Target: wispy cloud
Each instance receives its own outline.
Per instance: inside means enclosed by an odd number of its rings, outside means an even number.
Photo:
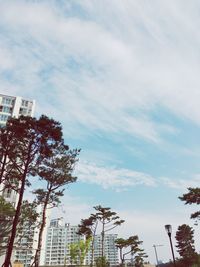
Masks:
[[[195,8],[193,4],[188,10],[188,5],[178,1],[174,4],[165,0],[162,4],[156,0],[154,6],[144,5],[143,1],[138,2],[126,1],[109,1],[109,5],[104,1],[83,1],[69,2],[64,8],[52,1],[34,2],[29,1],[7,2],[0,1],[2,15],[0,19],[2,53],[1,68],[10,70],[10,74],[2,72],[0,78],[4,91],[9,91],[14,93],[24,91],[27,96],[36,97],[38,105],[38,112],[45,112],[58,117],[70,125],[82,126],[91,130],[108,132],[112,133],[123,132],[153,142],[159,143],[162,139],[163,132],[160,122],[153,120],[148,114],[159,105],[164,106],[179,116],[183,116],[199,124],[200,113],[198,100],[200,80],[198,74],[199,62],[192,51],[197,50],[200,39],[192,29],[197,27],[200,18],[192,15]],[[165,125],[166,129],[175,128],[170,123]],[[60,111],[56,113],[55,104],[60,106]],[[140,110],[140,115],[136,114],[135,110]],[[167,134],[175,134],[173,130]],[[79,7],[79,12],[74,11]]]
[[[61,121],[67,137],[73,137],[78,143],[83,140],[85,147],[76,171],[80,181],[116,191],[124,190],[137,186],[162,188],[166,188],[165,200],[172,188],[181,191],[190,186],[199,186],[200,177],[191,174],[191,179],[182,179],[181,171],[198,173],[197,166],[199,147],[192,142],[190,126],[194,126],[194,132],[200,127],[200,110],[199,106],[200,92],[199,62],[200,56],[199,49],[200,37],[199,32],[200,18],[199,14],[200,4],[196,1],[179,0],[175,1],[165,0],[148,2],[144,0],[137,1],[127,0],[107,0],[32,1],[20,0],[0,1],[0,81],[2,93],[25,96],[36,100],[36,114],[44,113]],[[159,237],[164,224],[170,222],[176,225],[182,223],[185,216],[170,207],[170,216],[163,213],[157,214],[127,210],[127,203],[123,203],[123,211],[119,211],[127,222],[126,230],[132,229],[135,234],[141,234],[141,238],[148,241],[149,251],[153,250],[151,243],[155,235],[155,242],[166,242]],[[75,223],[90,212],[90,206],[81,199],[65,198],[64,208],[70,221]],[[115,141],[114,145],[119,145],[121,149],[116,148],[112,150],[98,149],[102,156],[91,158],[99,144],[91,144],[88,137],[101,136],[96,143]],[[181,162],[183,156],[191,162],[195,158],[195,164],[190,166]],[[155,201],[158,211],[162,210],[160,195]],[[133,169],[128,169],[123,163],[134,160]],[[176,162],[179,175],[175,176]],[[108,159],[106,165],[102,158]],[[136,203],[139,210],[141,203]],[[176,178],[170,178],[170,174]],[[163,149],[161,154],[159,149]]]
[[[90,184],[95,184],[106,189],[112,189],[118,192],[125,191],[131,187],[135,187],[141,185],[148,187],[158,187],[160,186],[173,189],[177,189],[181,192],[183,192],[189,187],[198,187],[200,182],[200,174],[194,174],[196,175],[191,174],[191,176],[186,179],[178,177],[174,179],[169,177],[155,177],[148,173],[141,172],[123,168],[112,166],[106,166],[102,159],[97,163],[86,161],[80,161],[77,165],[76,170],[76,174],[78,177],[79,181]]]
[[[77,166],[76,172],[80,181],[87,183],[94,184],[96,184],[106,189],[113,189],[117,191],[121,191],[125,190],[131,186],[143,185],[146,186],[156,186],[156,179],[150,175],[144,173],[126,169],[120,169],[116,167],[110,167],[100,166],[90,162],[80,162]]]
[[[167,177],[165,177],[161,178],[161,180],[164,184],[165,185],[171,188],[177,189],[182,191],[185,190],[190,187],[199,187],[200,181],[200,174],[195,174],[197,175],[192,175],[186,179],[171,179]]]

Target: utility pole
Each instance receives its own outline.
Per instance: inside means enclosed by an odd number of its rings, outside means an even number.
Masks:
[[[159,263],[157,251],[157,247],[164,246],[162,245],[153,245],[155,252],[155,253],[157,264],[158,267]]]

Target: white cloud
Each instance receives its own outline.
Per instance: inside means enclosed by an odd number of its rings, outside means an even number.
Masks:
[[[64,217],[66,221],[73,225],[77,225],[80,223],[81,219],[87,218],[91,213],[92,211],[92,207],[88,204],[83,202],[83,200],[77,197],[71,196],[66,190],[63,198],[62,199],[62,204],[58,207],[60,208],[52,209],[51,215],[51,219],[52,218]]]
[[[0,45],[0,71],[4,71],[13,69],[14,66],[12,58],[12,55],[11,55],[9,50],[2,46],[2,48],[0,43]]]
[[[131,187],[134,187],[140,185],[151,187],[165,186],[165,187],[173,189],[177,189],[181,192],[185,192],[188,187],[198,187],[200,182],[200,174],[191,175],[191,179],[185,179],[176,177],[176,179],[160,176],[162,177],[153,177],[151,174],[118,167],[110,165],[106,167],[101,154],[101,157],[96,159],[99,164],[90,161],[82,160],[77,164],[76,169],[76,175],[78,176],[78,180],[85,183],[91,184],[95,184],[102,187],[106,189],[113,189],[118,192],[126,190]]]
[[[18,67],[12,72],[13,80],[7,86],[7,90],[21,93],[22,89],[29,96],[35,95],[40,111],[49,111],[52,115],[54,110],[51,100],[56,94],[56,104],[60,106],[61,113],[57,113],[58,117],[62,116],[63,121],[71,125],[78,124],[89,129],[110,132],[123,132],[141,137],[149,141],[160,143],[163,133],[162,126],[147,114],[158,107],[165,107],[179,116],[188,118],[198,124],[200,116],[199,100],[199,61],[195,54],[198,49],[199,36],[191,29],[196,29],[199,22],[194,6],[188,7],[187,3],[164,1],[161,6],[159,1],[155,2],[154,6],[147,5],[143,2],[121,1],[100,2],[76,1],[83,8],[79,15],[73,12],[73,2],[67,5],[63,12],[55,2],[36,3],[23,1],[13,2],[1,2],[2,15],[0,19],[0,23],[7,30],[2,36],[2,41],[12,56],[12,64]],[[169,130],[168,134],[177,134],[176,130],[170,123],[163,126]],[[4,77],[1,77],[1,84],[5,84]],[[42,103],[47,98],[49,103]],[[9,62],[4,65],[10,67]],[[136,110],[141,112],[136,115]],[[81,12],[85,12],[83,17]]]
[[[131,137],[136,136],[161,146],[166,135],[176,135],[180,133],[170,120],[166,123],[162,123],[162,109],[181,118],[186,118],[199,125],[200,121],[200,113],[199,102],[200,97],[199,58],[199,45],[200,41],[199,28],[200,22],[198,1],[170,0],[156,0],[150,3],[146,1],[119,0],[69,1],[61,1],[66,7],[61,9],[57,1],[22,1],[0,1],[1,16],[0,21],[1,34],[0,39],[0,74],[1,92],[16,95],[21,95],[36,99],[36,110],[38,114],[44,113],[62,121],[66,133],[71,136],[79,137],[85,132],[108,133],[115,136],[127,134]],[[108,189],[121,190],[139,185],[150,186],[165,185],[166,187],[184,190],[189,186],[199,186],[199,175],[189,180],[164,178],[156,178],[150,174],[118,167],[105,167],[101,159],[97,159],[95,164],[87,161],[77,164],[77,175],[79,180],[86,183],[92,183]],[[147,251],[154,260],[153,243],[160,243],[165,245],[159,250],[161,259],[171,257],[167,238],[163,228],[164,223],[172,223],[173,227],[184,222],[184,218],[189,216],[173,210],[171,215],[148,213],[124,207],[119,213],[126,221],[125,226],[120,230],[122,235],[138,234],[143,241]],[[66,220],[76,224],[90,212],[90,206],[81,199],[76,199],[69,196],[65,198],[63,208],[65,212]],[[161,117],[159,121],[150,115],[155,111]],[[186,148],[184,153],[194,153],[194,151]],[[74,5],[80,5],[78,11],[74,9]],[[5,71],[9,71],[10,79],[5,75]],[[51,216],[62,214],[61,210]],[[144,153],[142,149],[136,153]]]
[[[171,188],[178,189],[182,191],[185,190],[190,187],[199,187],[200,179],[200,174],[195,174],[197,175],[191,175],[191,178],[185,179],[171,179],[167,177],[162,177],[161,180],[163,183],[165,185]]]
[[[120,191],[126,190],[128,187],[133,186],[141,185],[148,186],[156,186],[156,182],[155,178],[149,175],[144,173],[126,169],[121,169],[114,167],[110,167],[100,166],[90,162],[86,161],[82,162],[79,162],[78,166],[77,164],[76,172],[79,180],[86,183],[96,184],[106,189],[111,188]]]

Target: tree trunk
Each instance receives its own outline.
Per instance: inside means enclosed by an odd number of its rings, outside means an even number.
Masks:
[[[124,259],[122,252],[122,248],[120,248],[120,255],[121,265],[123,265]]]
[[[94,262],[94,240],[95,242],[94,237],[96,236],[93,236],[92,241],[92,256],[90,266],[93,266]]]
[[[9,134],[9,140],[7,140],[7,144],[5,148],[4,149],[3,155],[2,156],[1,161],[2,165],[1,163],[0,179],[0,185],[3,181],[3,176],[6,169],[6,165],[8,161],[8,156],[10,147],[10,143],[13,137],[13,136],[10,132]]]
[[[49,201],[50,191],[49,191],[46,196],[46,197],[43,208],[42,215],[42,221],[41,226],[39,231],[38,242],[37,248],[35,254],[33,262],[31,265],[32,267],[35,266],[33,267],[38,267],[39,265],[40,255],[42,244],[42,237],[43,233],[46,223],[46,212],[47,206]]]
[[[21,181],[21,185],[19,194],[19,198],[16,210],[15,215],[13,222],[10,239],[9,238],[8,246],[4,263],[3,263],[2,267],[9,267],[11,264],[11,259],[14,243],[17,231],[17,227],[19,220],[20,213],[22,204],[25,187],[25,184],[26,178],[29,162],[29,160],[27,160],[26,166],[23,175],[23,177]]]
[[[8,153],[7,155],[7,149],[6,152],[2,157],[2,165],[0,175],[0,185],[3,181],[3,177],[6,167],[5,169],[7,160]]]
[[[103,260],[104,256],[104,243],[105,229],[105,223],[104,218],[102,224],[103,224],[102,227],[102,234],[101,232],[102,238],[102,256],[101,254],[102,260],[101,258],[102,262],[102,266],[103,266],[104,258]]]
[[[97,228],[97,224],[98,224],[96,221],[95,227],[93,232],[92,241],[92,257],[90,265],[93,266],[94,264],[94,247],[95,237]]]

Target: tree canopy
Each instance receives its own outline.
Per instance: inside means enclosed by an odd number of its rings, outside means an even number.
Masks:
[[[195,204],[199,205],[200,203],[200,188],[197,188],[199,187],[193,188],[189,187],[188,189],[188,193],[184,194],[182,194],[184,195],[178,198],[186,203],[184,204],[187,204],[192,205],[190,204]],[[198,218],[199,220],[200,218],[200,211],[198,211],[191,214],[191,219],[195,219],[197,223]]]
[[[138,264],[144,260],[142,259],[148,256],[145,254],[143,249],[139,247],[143,242],[139,240],[138,236],[136,235],[132,236],[131,236],[128,238],[127,239],[121,238],[116,239],[115,243],[119,251],[121,263],[123,265],[125,261],[127,255],[130,254],[135,262]]]
[[[179,226],[175,236],[177,243],[176,247],[179,249],[177,250],[186,266],[188,267],[192,265],[194,263],[197,256],[194,245],[194,230],[188,225],[184,224]]]

